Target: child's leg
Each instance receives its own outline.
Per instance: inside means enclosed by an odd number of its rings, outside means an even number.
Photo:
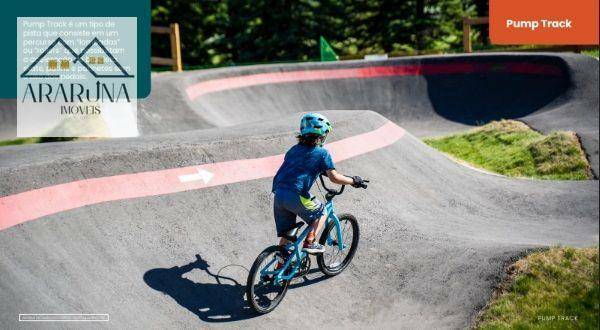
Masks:
[[[296,214],[290,211],[286,207],[285,203],[285,198],[281,198],[277,193],[275,196],[273,205],[276,228],[278,234],[281,238],[279,242],[280,247],[290,242],[281,236],[281,234],[287,231],[295,225],[296,221]]]
[[[311,230],[308,234],[306,240],[307,243],[310,244],[314,242],[316,236],[321,230],[326,221],[327,215],[325,212],[318,220],[314,221],[312,225],[311,226]]]
[[[285,245],[291,241],[289,241],[286,239],[285,238],[281,238],[279,242],[280,253],[280,257],[278,258],[277,263],[275,266],[275,270],[279,269],[284,266],[285,258],[288,256],[283,253],[285,253],[284,248]]]

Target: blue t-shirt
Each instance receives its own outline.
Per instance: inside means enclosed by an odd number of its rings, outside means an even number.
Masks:
[[[325,148],[316,146],[315,147],[298,144],[289,149],[285,156],[284,161],[274,178],[272,191],[274,192],[278,189],[286,189],[297,193],[305,197],[310,197],[309,191],[320,173],[324,173],[328,170],[335,169],[331,156]]]

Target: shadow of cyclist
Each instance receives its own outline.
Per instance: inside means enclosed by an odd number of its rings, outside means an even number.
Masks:
[[[206,322],[226,322],[245,319],[256,316],[247,305],[244,299],[245,287],[233,278],[218,275],[211,272],[209,265],[200,255],[196,255],[197,260],[186,265],[169,268],[158,268],[147,271],[144,275],[144,280],[147,285],[170,296],[179,304]],[[217,283],[197,283],[182,276],[195,269],[205,271],[209,276],[215,279]]]
[[[239,283],[236,279],[226,276],[215,274],[210,270],[210,265],[197,253],[195,261],[186,265],[169,268],[158,268],[147,271],[143,277],[146,284],[156,290],[168,295],[183,307],[196,315],[202,320],[208,322],[228,322],[251,318],[259,315],[252,311],[245,300],[245,283]],[[293,280],[289,289],[297,288],[320,282],[328,278],[313,268],[307,275]],[[201,270],[214,279],[217,283],[197,283],[183,276],[187,273],[192,272],[195,268]]]

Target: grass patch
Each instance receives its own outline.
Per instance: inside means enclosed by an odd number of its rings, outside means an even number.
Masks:
[[[571,132],[556,132],[549,135],[543,135],[533,130],[522,122],[510,120],[495,121],[467,132],[445,137],[424,139],[425,143],[447,154],[481,168],[507,176],[543,179],[566,180],[582,180],[592,178],[590,167],[576,135]]]
[[[0,146],[4,146],[19,145],[24,144],[39,143],[39,138],[35,137],[33,138],[21,138],[17,139],[0,141]]]
[[[599,48],[594,48],[596,49],[587,50],[583,50],[582,53],[583,53],[590,56],[597,58],[599,58]]]
[[[50,142],[67,141],[71,141],[79,138],[61,137],[31,137],[29,138],[19,138],[17,139],[0,141],[0,146],[7,146],[27,144],[40,143]]]
[[[534,253],[518,261],[509,268],[509,276],[484,310],[478,317],[474,329],[598,329],[599,323],[600,303],[599,299],[600,290],[598,260],[599,252],[598,248],[577,249],[568,247],[562,248],[557,247],[546,251]]]

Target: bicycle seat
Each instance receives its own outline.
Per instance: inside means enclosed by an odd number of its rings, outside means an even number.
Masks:
[[[296,222],[291,228],[286,231],[278,233],[278,237],[284,238],[292,242],[295,242],[297,238],[298,229],[304,225],[304,223],[300,222]]]

